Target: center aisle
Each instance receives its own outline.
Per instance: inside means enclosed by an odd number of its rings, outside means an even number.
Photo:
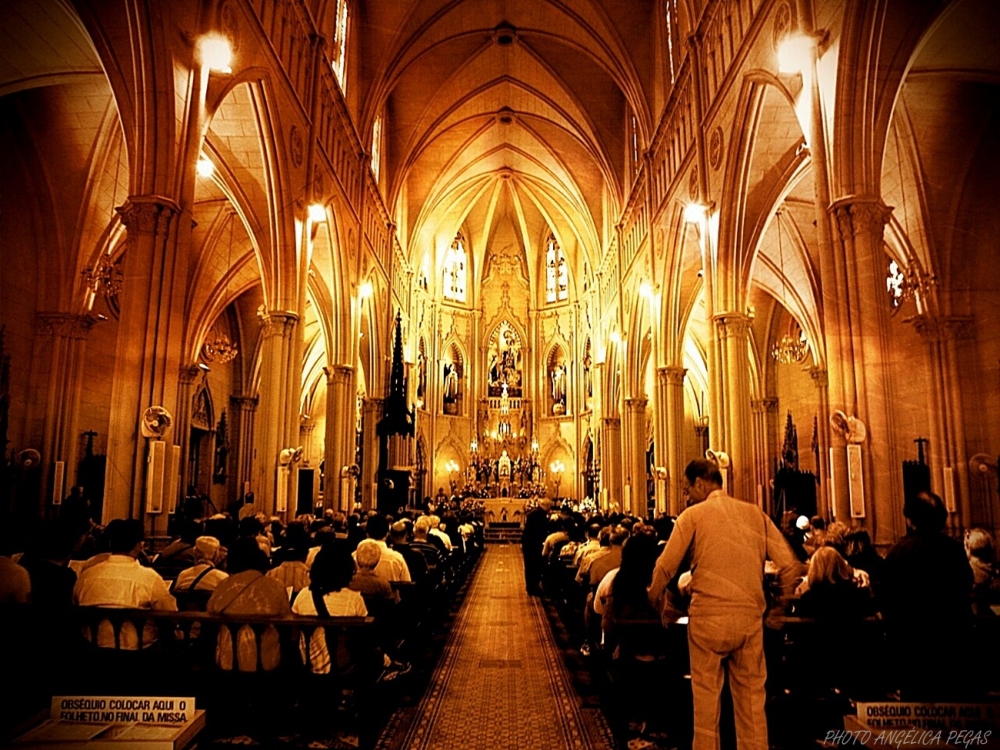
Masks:
[[[463,605],[453,625],[438,666],[408,728],[392,723],[398,736],[381,738],[379,750],[458,750],[470,748],[606,750],[614,748],[609,729],[598,709],[582,709],[553,637],[541,602],[525,593],[522,561],[519,546],[487,546]]]

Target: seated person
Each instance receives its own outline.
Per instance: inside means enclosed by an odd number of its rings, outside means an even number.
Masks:
[[[965,532],[964,547],[973,575],[973,611],[978,616],[992,616],[991,604],[1000,602],[1000,577],[997,572],[993,539],[989,532],[981,528],[972,528]]]
[[[806,580],[796,589],[797,600],[793,604],[793,611],[797,616],[838,621],[864,618],[875,614],[874,600],[870,588],[861,584],[853,569],[833,546],[823,546],[818,549],[810,559]]]
[[[652,628],[641,632],[654,634],[655,642],[620,644],[616,627],[617,621],[641,619],[652,620],[659,624],[661,614],[650,604],[647,590],[652,580],[653,570],[660,551],[655,536],[641,533],[627,539],[622,547],[621,566],[608,573],[598,586],[594,601],[594,611],[601,615],[601,622],[605,645],[616,659],[621,644],[636,656],[656,654],[662,642],[662,635]]]
[[[207,603],[207,611],[214,614],[286,616],[291,613],[287,592],[281,582],[265,575],[269,567],[267,557],[254,538],[246,537],[237,540],[229,550],[227,559],[228,577],[219,583]],[[258,651],[255,635],[251,628],[244,626],[238,632],[236,667],[241,671],[257,671]],[[274,670],[280,663],[280,644],[277,630],[269,626],[260,637],[260,664],[265,671]],[[220,627],[216,655],[218,666],[226,671],[234,669],[232,635],[228,627]]]
[[[382,600],[389,603],[398,603],[400,598],[398,592],[393,589],[390,583],[375,572],[376,567],[381,557],[381,546],[373,540],[367,539],[360,542],[354,556],[356,569],[350,582],[349,588],[362,594],[367,606],[371,604],[373,600]]]
[[[115,519],[109,523],[105,533],[109,547],[109,557],[88,567],[80,573],[73,590],[73,602],[78,605],[117,608],[139,608],[177,611],[177,603],[164,579],[155,570],[140,566],[138,559],[144,544],[144,531],[141,521],[134,519]],[[121,629],[119,647],[123,650],[137,650],[139,646],[138,634],[131,623],[126,623]],[[103,621],[98,631],[97,646],[107,648],[115,648],[114,634],[110,622]],[[143,632],[143,644],[146,646],[156,641],[156,628],[152,622],[148,622]]]
[[[55,608],[71,606],[73,592],[77,579],[77,574],[69,565],[69,560],[74,550],[82,541],[84,535],[80,526],[61,521],[43,524],[29,544],[27,549],[18,562],[22,569],[20,573],[26,572],[30,579],[31,602],[37,606]],[[18,571],[12,571],[11,575],[0,578],[14,580]]]
[[[195,541],[195,561],[192,566],[180,571],[171,589],[174,595],[184,600],[181,604],[186,604],[185,609],[189,608],[202,611],[211,594],[224,579],[229,575],[217,567],[221,544],[217,538],[209,536],[200,536]]]
[[[290,602],[299,592],[309,586],[309,568],[306,562],[310,549],[310,539],[305,527],[300,523],[294,522],[288,525],[282,547],[275,554],[275,558],[281,560],[280,564],[268,572],[268,576],[281,582],[289,593]]]
[[[367,616],[368,612],[362,595],[349,587],[355,571],[355,563],[346,541],[337,540],[324,545],[318,552],[310,569],[310,586],[299,592],[292,605],[292,613],[299,615],[321,616],[325,618],[340,616]],[[313,632],[307,645],[305,635],[300,636],[300,648],[303,661],[309,664],[313,673],[326,674],[334,667],[323,628],[317,628]],[[349,664],[349,655],[338,650],[336,669],[345,669]]]

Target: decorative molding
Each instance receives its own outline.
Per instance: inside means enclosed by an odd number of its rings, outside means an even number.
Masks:
[[[717,126],[712,132],[709,143],[709,162],[713,170],[718,170],[722,163],[724,152],[724,134],[721,126]]]
[[[904,320],[904,322],[912,324],[919,335],[928,342],[970,340],[975,337],[975,322],[972,316],[944,316],[934,317],[923,315],[917,315]]]
[[[180,214],[180,208],[172,201],[166,198],[156,196],[140,197],[130,197],[125,205],[116,209],[130,235],[136,232],[151,233],[162,236],[168,233],[171,221],[175,215]]]
[[[254,412],[259,404],[259,399],[255,396],[230,396],[230,403],[234,406],[238,408],[243,412]]]
[[[192,385],[204,371],[196,364],[191,364],[193,365],[181,366],[179,370],[178,381],[181,385]]]
[[[828,388],[829,384],[828,371],[820,368],[811,368],[809,372],[817,388]]]
[[[866,232],[881,235],[892,214],[892,208],[887,206],[880,200],[859,200],[852,202],[844,201],[838,202],[831,206],[830,210],[834,217],[842,240],[846,240]]]
[[[687,369],[682,367],[673,367],[669,366],[659,368],[658,372],[661,382],[677,386],[684,386]]]
[[[754,413],[761,413],[770,414],[777,413],[779,404],[778,398],[774,397],[768,397],[770,398],[755,399],[751,400],[751,408]]]
[[[54,336],[65,338],[81,340],[85,338],[98,319],[91,315],[77,315],[68,313],[52,312],[40,312],[36,314],[36,333],[41,336]]]
[[[289,335],[298,323],[299,317],[297,314],[291,311],[279,311],[267,312],[262,305],[257,312],[257,316],[261,326],[262,337],[283,336]]]
[[[351,365],[337,364],[336,365],[328,366],[322,368],[327,380],[327,385],[332,385],[345,384],[349,383],[355,369]]]

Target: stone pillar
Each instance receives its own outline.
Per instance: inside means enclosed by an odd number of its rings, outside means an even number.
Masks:
[[[771,488],[773,457],[776,453],[776,419],[778,404],[778,398],[765,398],[751,400],[751,410],[753,417],[753,436],[756,454],[758,458],[754,466],[753,479],[756,490],[754,499],[769,515],[773,510],[770,502],[772,495]]]
[[[366,511],[376,506],[377,498],[374,490],[379,464],[379,437],[377,433],[377,424],[383,418],[384,404],[384,398],[365,398],[362,407],[362,441],[363,463],[359,480],[362,485],[362,505]]]
[[[817,493],[817,512],[825,518],[831,519],[832,515],[834,498],[830,490],[830,455],[831,435],[829,417],[831,413],[829,393],[829,379],[827,370],[813,367],[810,371],[810,375],[817,389],[817,401],[818,405],[817,426],[819,447],[816,474],[819,485]]]
[[[335,365],[324,369],[327,379],[327,412],[326,416],[324,508],[333,508],[350,512],[353,498],[341,497],[341,472],[344,467],[354,464],[354,455],[356,424],[356,394],[354,390],[354,369],[346,365]]]
[[[677,516],[684,508],[683,490],[685,485],[684,474],[685,462],[683,437],[685,426],[684,403],[684,383],[687,369],[680,367],[666,367],[658,369],[658,386],[662,395],[662,401],[666,424],[666,443],[662,454],[664,465],[668,473],[669,496],[661,509]]]
[[[711,379],[719,391],[716,401],[722,410],[718,416],[712,415],[714,424],[724,424],[725,443],[720,443],[713,436],[712,449],[721,449],[729,454],[731,483],[728,489],[732,496],[747,500],[755,499],[757,495],[753,480],[755,456],[753,451],[748,350],[748,341],[751,318],[743,313],[725,312],[714,316],[715,329],[719,345],[719,376]]]
[[[842,374],[854,383],[855,403],[831,403],[831,407],[859,417],[867,425],[867,439],[862,445],[862,459],[866,523],[871,525],[873,541],[878,545],[891,545],[905,532],[901,503],[902,490],[897,452],[891,443],[893,435],[888,390],[887,309],[884,287],[885,252],[883,246],[884,226],[891,212],[880,200],[849,199],[835,203],[831,208],[838,232],[838,241],[835,247],[835,260],[842,263],[846,282],[840,289],[844,297],[839,303],[847,309],[849,329],[846,333],[850,348],[841,349],[841,355],[849,357],[843,363]],[[839,475],[834,477],[838,520],[850,520],[846,498],[841,488],[847,486],[846,458],[842,469],[837,455],[845,452],[835,445],[833,453],[837,461],[833,466]],[[842,503],[846,513],[840,514]]]
[[[39,516],[43,518],[56,492],[60,502],[76,481],[79,441],[78,424],[87,334],[98,319],[92,316],[53,312],[36,314],[36,360],[48,360],[49,368],[45,394],[43,429],[41,452],[43,466]],[[65,463],[63,486],[52,488],[54,465],[58,460]]]
[[[254,439],[255,451],[251,483],[255,498],[255,510],[270,515],[276,512],[279,455],[282,449],[290,447],[298,435],[298,411],[293,402],[293,412],[289,413],[290,392],[298,393],[297,386],[301,379],[299,372],[290,383],[289,371],[296,349],[294,334],[299,318],[293,312],[285,312],[258,313],[261,325],[261,358],[258,412],[255,419]],[[293,502],[293,495],[288,494],[289,508]],[[289,424],[295,424],[295,433],[290,432]],[[292,489],[292,479],[288,478],[288,491]]]
[[[177,411],[175,415],[174,426],[174,442],[181,447],[179,492],[182,497],[186,496],[190,482],[189,450],[190,438],[190,424],[194,389],[193,386],[203,373],[200,367],[196,364],[180,368],[178,379]]]
[[[242,499],[245,493],[252,490],[252,480],[254,441],[254,428],[255,414],[258,403],[258,398],[249,396],[230,396],[230,403],[232,407],[231,412],[235,418],[231,429],[236,438],[236,492],[237,498]]]
[[[608,503],[617,503],[619,507],[623,509],[622,445],[621,434],[621,420],[617,417],[603,417],[601,421],[602,436],[600,441],[601,451],[601,480],[602,490],[608,490]]]
[[[958,347],[974,338],[973,318],[963,316],[946,316],[934,317],[919,314],[910,320],[927,345],[929,364],[931,402],[928,411],[930,426],[929,458],[931,469],[932,487],[938,487],[951,513],[957,513],[957,517],[952,516],[952,527],[967,528],[975,524],[989,525],[992,514],[985,513],[977,518],[972,509],[967,467],[968,463],[963,415],[960,361]]]
[[[645,518],[648,499],[646,495],[646,434],[645,423],[647,398],[626,398],[625,403],[626,433],[626,475],[627,483],[630,487],[630,507],[626,510],[640,518]]]
[[[187,258],[179,251],[178,232],[179,207],[171,200],[157,196],[131,197],[119,211],[127,232],[127,246],[123,262],[124,285],[120,294],[120,320],[113,377],[103,522],[116,518],[143,518],[147,456],[146,441],[140,438],[139,425],[143,413],[151,406],[162,406],[173,414],[177,412],[177,378],[181,363],[181,347],[187,323],[184,302],[187,280]],[[167,434],[167,444],[174,444],[175,434]]]

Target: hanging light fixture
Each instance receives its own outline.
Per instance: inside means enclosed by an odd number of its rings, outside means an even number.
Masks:
[[[771,350],[771,356],[780,364],[795,364],[800,363],[808,356],[809,347],[805,332],[798,328],[796,323],[795,328],[799,330],[798,337],[789,332],[784,334],[774,345]],[[782,300],[784,300],[786,291],[783,258],[783,250],[781,234],[781,219],[782,213],[779,209],[776,215],[779,251],[779,264],[782,292]]]
[[[95,295],[100,294],[109,299],[118,295],[121,291],[123,283],[123,274],[120,267],[114,261],[111,254],[110,231],[109,232],[109,243],[105,253],[101,255],[96,265],[85,267],[81,272],[88,286]],[[117,200],[117,192],[121,159],[121,146],[117,157],[109,224],[109,228],[113,222]]]
[[[227,363],[234,359],[238,353],[238,348],[225,332],[219,331],[213,331],[203,344],[202,349],[202,355],[205,360],[222,364]],[[232,265],[231,259],[232,255],[234,223],[236,219],[235,211],[230,218],[230,225],[227,274],[231,271]],[[227,278],[226,291],[226,298],[228,301],[229,283]]]

